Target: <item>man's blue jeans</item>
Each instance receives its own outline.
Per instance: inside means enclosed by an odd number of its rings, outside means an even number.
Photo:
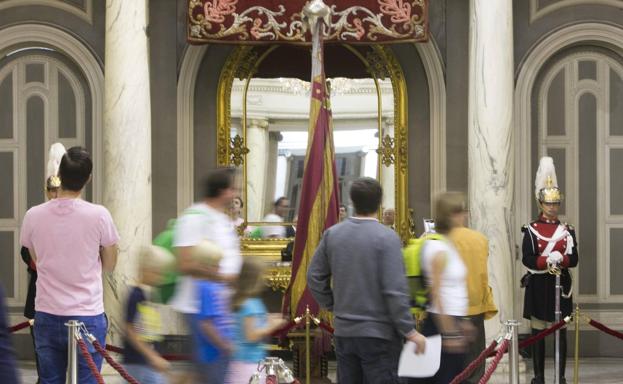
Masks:
[[[93,316],[59,316],[37,311],[35,317],[34,329],[36,352],[39,359],[40,369],[40,384],[65,384],[68,361],[68,328],[64,325],[70,320],[76,320],[84,323],[89,332],[94,335],[101,345],[104,346],[108,323],[105,314]],[[83,356],[78,350],[78,383],[83,384],[97,384],[96,380],[92,375]],[[101,370],[102,356],[98,354],[90,343],[85,340],[96,366]]]

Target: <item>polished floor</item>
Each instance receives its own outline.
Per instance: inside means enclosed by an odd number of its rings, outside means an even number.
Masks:
[[[623,357],[621,358],[590,358],[580,360],[580,366],[579,383],[586,384],[619,384],[623,383]],[[24,384],[36,384],[36,374],[33,363],[29,362],[22,362],[20,366],[22,382]],[[106,384],[121,384],[126,382],[117,375],[107,373],[104,377]],[[548,360],[546,364],[546,378],[548,384],[554,382],[553,375],[553,361]],[[330,372],[329,376],[335,383],[335,363],[331,362],[329,367]],[[498,374],[490,384],[508,382],[503,378],[506,376]],[[566,375],[569,384],[573,383],[573,368],[569,367]],[[529,381],[531,368],[528,366],[526,370],[527,384]],[[525,384],[523,380],[521,384]]]

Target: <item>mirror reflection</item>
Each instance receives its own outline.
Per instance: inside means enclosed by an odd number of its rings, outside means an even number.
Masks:
[[[246,178],[246,187],[234,207],[236,220],[240,224],[246,219],[250,226],[247,230],[247,236],[266,238],[280,238],[293,236],[301,190],[308,136],[309,98],[310,83],[298,78],[252,78],[248,81],[236,79],[233,84],[231,95],[231,138],[238,136],[246,139],[247,153],[243,171]],[[328,79],[331,95],[336,166],[343,212],[342,216],[349,216],[352,212],[348,199],[348,190],[353,179],[363,176],[380,178],[386,191],[383,202],[384,210],[393,211],[394,185],[393,164],[388,167],[381,165],[377,151],[381,143],[380,139],[386,135],[393,137],[393,90],[390,80],[375,80],[371,78],[360,78],[354,79],[338,77]]]

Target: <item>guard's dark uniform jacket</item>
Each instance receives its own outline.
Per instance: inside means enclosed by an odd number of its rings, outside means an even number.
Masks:
[[[523,317],[527,319],[534,317],[540,320],[551,322],[555,321],[555,276],[548,273],[547,258],[551,252],[558,251],[563,255],[561,279],[562,288],[560,305],[563,318],[571,314],[573,305],[571,296],[572,282],[568,268],[576,267],[578,262],[578,254],[576,237],[574,228],[570,225],[557,221],[548,221],[541,214],[538,219],[522,227],[523,236],[522,254],[523,252],[522,263],[528,268],[528,272],[522,280],[522,285],[526,286],[524,301],[524,308]]]

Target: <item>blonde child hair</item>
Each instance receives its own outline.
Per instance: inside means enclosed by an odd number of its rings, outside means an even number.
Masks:
[[[212,242],[207,240],[204,240],[192,248],[191,252],[191,256],[194,260],[207,267],[218,267],[219,264],[223,256],[223,251],[219,246]]]
[[[173,270],[176,264],[176,260],[173,254],[164,248],[154,245],[142,246],[139,255],[139,270],[144,270],[148,269],[163,272]]]
[[[232,299],[232,307],[234,311],[237,311],[246,299],[258,296],[265,288],[265,281],[264,276],[265,266],[262,262],[252,258],[246,257],[243,262],[237,282],[236,291]]]

